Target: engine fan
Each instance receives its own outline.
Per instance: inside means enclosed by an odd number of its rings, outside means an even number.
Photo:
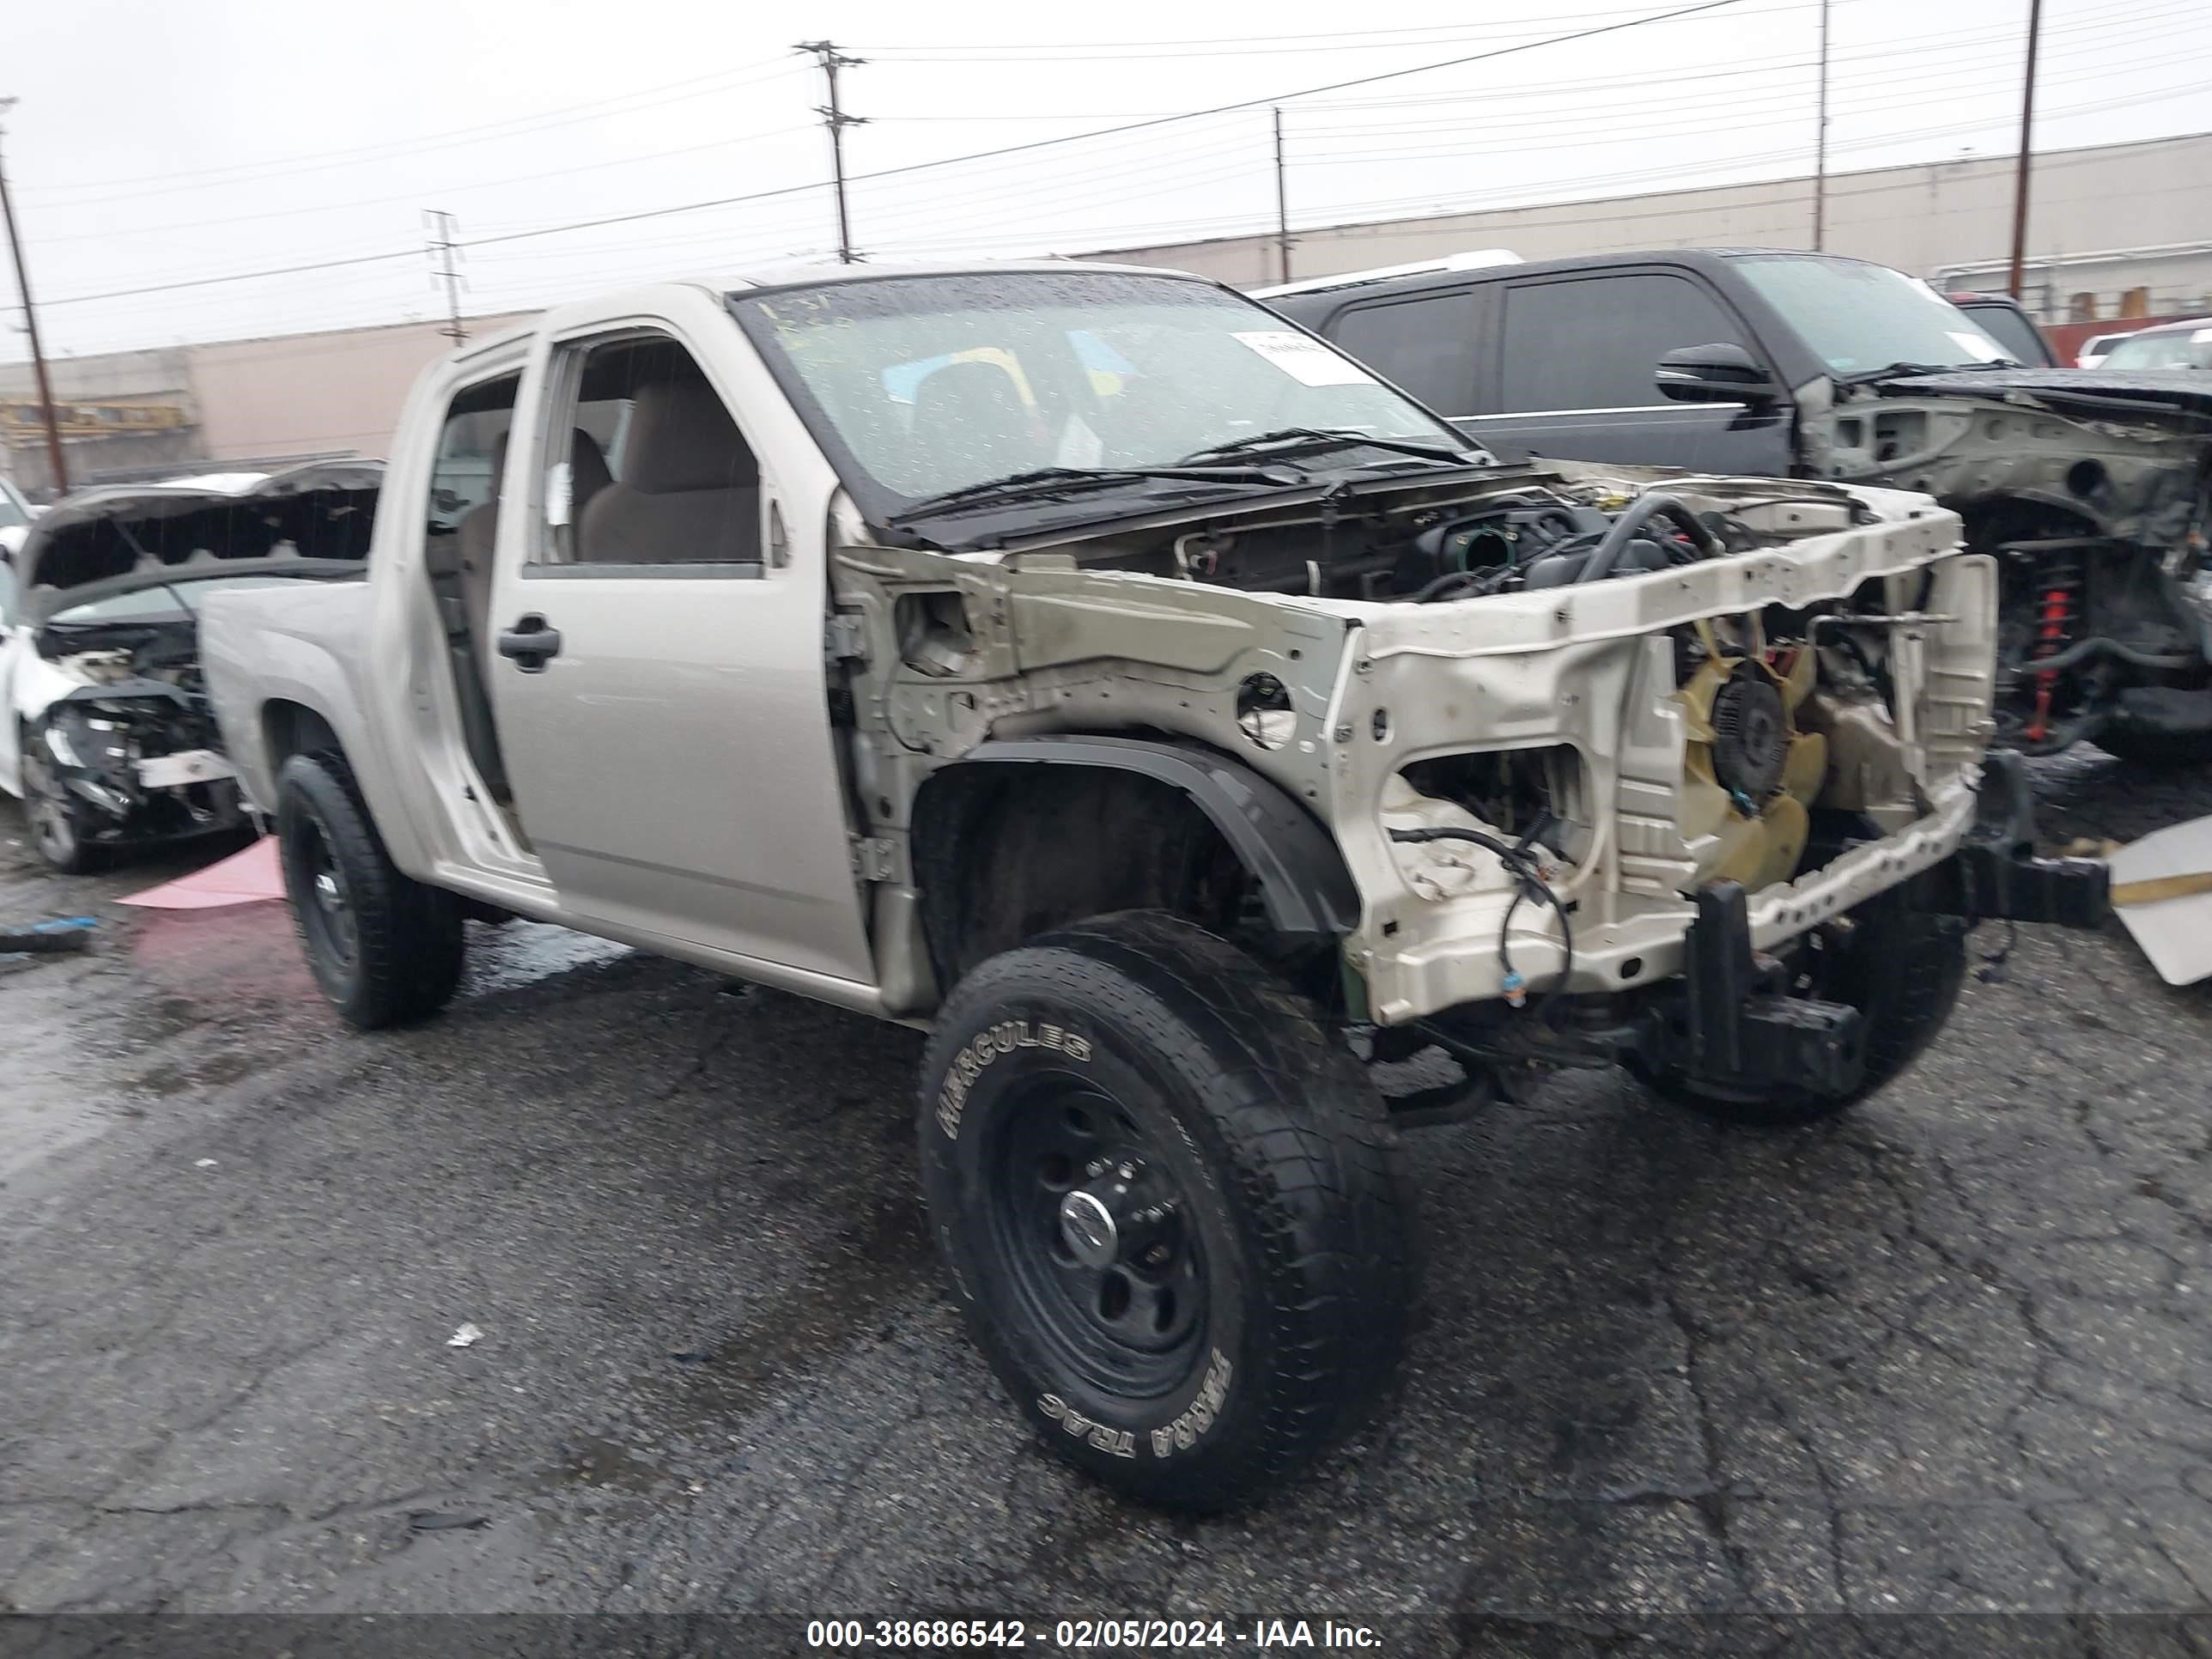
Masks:
[[[1795,875],[1810,832],[1809,808],[1819,793],[1826,769],[1826,737],[1797,729],[1796,713],[1814,688],[1817,667],[1814,653],[1802,646],[1767,652],[1757,642],[1751,654],[1725,654],[1708,634],[1706,659],[1676,694],[1688,717],[1680,823],[1693,850],[1707,841],[1717,845],[1711,855],[1698,852],[1704,879],[1736,879],[1753,891]]]

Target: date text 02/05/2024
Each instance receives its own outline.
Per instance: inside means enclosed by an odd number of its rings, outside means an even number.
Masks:
[[[1094,1650],[1158,1649],[1161,1650],[1240,1648],[1255,1654],[1310,1649],[1379,1651],[1383,1644],[1379,1632],[1366,1626],[1290,1619],[1255,1619],[1240,1626],[1224,1620],[1108,1619],[1056,1620],[1049,1628],[1020,1620],[933,1619],[884,1620],[835,1620],[810,1621],[805,1632],[808,1647],[830,1650],[979,1649],[1079,1652]]]

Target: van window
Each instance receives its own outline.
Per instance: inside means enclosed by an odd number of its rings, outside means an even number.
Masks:
[[[1685,276],[1662,272],[1636,272],[1507,286],[1504,313],[1499,409],[1510,412],[1664,406],[1668,402],[1654,384],[1659,358],[1675,349],[1711,343],[1735,343],[1758,353],[1732,315],[1700,284]]]
[[[1336,344],[1438,412],[1453,416],[1471,412],[1474,366],[1474,295],[1469,290],[1425,295],[1389,303],[1361,305],[1339,314],[1327,331]]]

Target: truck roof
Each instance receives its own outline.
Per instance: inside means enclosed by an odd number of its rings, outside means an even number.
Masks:
[[[1710,269],[1726,260],[1746,256],[1795,256],[1869,264],[1851,256],[1796,249],[1745,246],[1694,246],[1638,249],[1545,259],[1461,264],[1418,272],[1398,267],[1313,280],[1254,292],[1280,310],[1308,313],[1332,307],[1350,289],[1371,287],[1398,294],[1459,287],[1471,281],[1615,268],[1624,264],[1653,263]]]
[[[608,289],[608,292],[640,292],[673,287],[693,289],[717,295],[737,291],[766,292],[781,289],[894,277],[1032,273],[1062,274],[1073,271],[1149,275],[1177,278],[1214,287],[1225,286],[1211,278],[1175,269],[1085,260],[1038,258],[1022,260],[954,260],[842,264],[828,261],[780,261],[738,270],[691,274]],[[471,337],[459,355],[469,356],[532,335],[540,325],[535,317],[493,333]]]

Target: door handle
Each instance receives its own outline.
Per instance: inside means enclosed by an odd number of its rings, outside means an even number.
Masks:
[[[542,616],[532,612],[521,617],[513,629],[498,634],[496,643],[500,653],[515,661],[522,672],[543,672],[546,662],[561,651],[562,635],[549,625]]]

